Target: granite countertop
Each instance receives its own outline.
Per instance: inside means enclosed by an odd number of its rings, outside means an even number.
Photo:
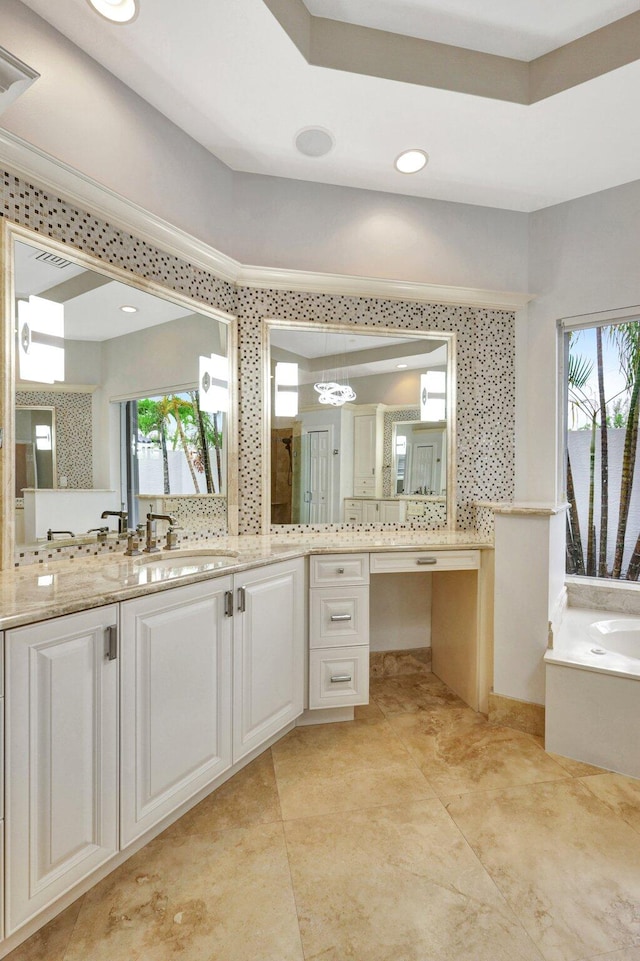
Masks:
[[[0,630],[108,604],[151,593],[313,553],[369,552],[426,549],[492,549],[490,541],[472,532],[415,531],[382,533],[377,531],[333,532],[328,534],[280,535],[247,535],[212,538],[208,543],[200,540],[191,545],[182,543],[178,551],[162,551],[156,554],[127,557],[122,552],[98,555],[94,557],[34,564],[0,573]],[[194,560],[184,567],[184,576],[177,577],[170,567],[152,569],[152,563],[166,558],[177,564],[186,555]],[[222,555],[216,562],[207,561],[206,554]]]

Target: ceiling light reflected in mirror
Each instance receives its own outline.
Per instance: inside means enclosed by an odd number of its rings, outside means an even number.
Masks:
[[[429,155],[421,149],[414,148],[402,152],[395,160],[395,166],[399,173],[410,174],[416,173],[423,169],[427,164],[429,159]]]
[[[88,0],[89,5],[100,15],[113,23],[124,24],[132,22],[138,16],[138,9],[136,0]]]

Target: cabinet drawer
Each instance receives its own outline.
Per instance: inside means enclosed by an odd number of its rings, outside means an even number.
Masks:
[[[369,636],[369,587],[358,587],[311,589],[310,594],[310,648],[334,647],[338,645],[351,645],[368,644]]]
[[[369,584],[369,554],[339,554],[310,556],[311,566],[310,587],[317,587],[363,585]]]
[[[449,551],[439,550],[420,550],[422,551],[370,553],[370,573],[411,572],[415,571],[458,570],[473,570],[479,568],[480,551],[476,550],[453,550]]]
[[[361,496],[369,496],[375,494],[376,483],[375,476],[369,477],[362,477],[354,480],[354,495]]]
[[[310,651],[309,678],[309,709],[358,705],[369,703],[369,646],[314,650]]]

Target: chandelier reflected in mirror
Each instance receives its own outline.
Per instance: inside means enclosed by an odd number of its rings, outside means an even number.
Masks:
[[[346,403],[356,399],[356,392],[347,384],[341,385],[335,382],[321,382],[314,384],[314,389],[318,394],[318,401],[322,404],[338,407]]]

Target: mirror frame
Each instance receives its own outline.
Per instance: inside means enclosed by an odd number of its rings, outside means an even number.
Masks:
[[[138,289],[226,324],[229,371],[229,394],[227,468],[227,528],[230,535],[238,534],[238,520],[237,339],[237,320],[236,316],[198,301],[191,297],[101,260],[70,245],[49,238],[4,218],[0,239],[0,257],[2,264],[2,317],[0,321],[0,362],[2,373],[0,393],[0,517],[2,521],[0,535],[0,571],[14,566],[15,536],[14,498],[15,386],[15,331],[14,242],[19,241],[49,253],[53,253],[114,280]]]
[[[429,331],[400,327],[366,326],[306,321],[285,320],[281,318],[265,317],[262,323],[263,391],[262,454],[262,496],[261,529],[264,535],[272,533],[271,514],[271,479],[270,475],[271,453],[271,358],[270,335],[272,329],[306,330],[315,332],[322,331],[385,337],[413,337],[417,339],[439,340],[447,343],[447,389],[446,393],[447,415],[446,420],[447,448],[446,523],[443,529],[449,531],[456,529],[457,504],[456,499],[456,453],[457,449],[456,434],[456,334],[452,332]],[[341,521],[325,525],[300,525],[304,527],[332,529],[344,526]],[[287,531],[299,525],[274,525],[278,530]],[[381,524],[384,528],[393,529],[395,525]],[[361,524],[362,529],[373,526]]]

